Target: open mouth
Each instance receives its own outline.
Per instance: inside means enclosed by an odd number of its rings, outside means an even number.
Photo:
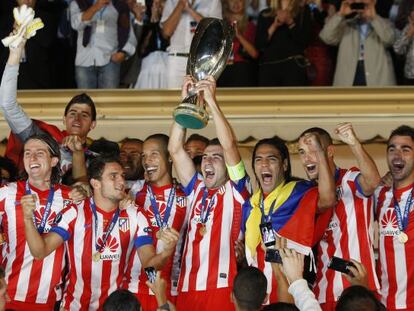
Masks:
[[[215,174],[214,170],[211,168],[205,168],[204,172],[205,178],[206,180],[210,180],[214,178]]]
[[[151,177],[157,170],[157,167],[153,166],[147,166],[149,167],[145,167],[145,172],[146,170],[147,175]]]
[[[262,179],[264,184],[268,184],[272,182],[272,179],[273,175],[269,172],[262,172],[261,175]]]
[[[36,170],[40,169],[40,164],[32,164],[28,167],[30,167],[30,170]]]
[[[306,166],[306,170],[308,173],[309,174],[315,174],[316,172],[316,165],[314,164],[307,164]]]
[[[404,162],[400,160],[397,160],[392,162],[392,167],[393,171],[397,173],[401,172],[404,168],[405,167],[405,163]]]

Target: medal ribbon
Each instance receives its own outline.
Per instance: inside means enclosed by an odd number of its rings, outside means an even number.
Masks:
[[[152,206],[155,216],[155,217],[158,227],[162,229],[167,227],[170,214],[174,200],[176,191],[176,187],[174,182],[172,189],[171,187],[171,189],[168,197],[167,202],[166,210],[164,215],[164,219],[161,218],[161,215],[158,207],[159,207],[152,189],[150,185],[148,184],[147,188],[150,195],[151,206]]]
[[[104,247],[109,236],[115,226],[116,223],[119,217],[119,216],[120,211],[118,207],[112,218],[111,222],[107,228],[106,233],[104,229],[104,234],[102,238],[102,244],[100,247],[97,243],[98,223],[98,219],[95,202],[94,201],[92,197],[90,199],[90,206],[94,216],[95,220],[95,227],[94,225],[95,233],[95,248],[97,252],[101,252],[101,251]]]
[[[51,206],[53,202],[54,194],[54,188],[55,187],[51,186],[49,192],[48,199],[41,221],[39,225],[36,224],[36,219],[34,213],[33,216],[33,221],[39,233],[42,234],[44,231],[46,224],[48,218],[51,212]],[[28,179],[26,182],[25,189],[26,195],[31,195],[32,193],[30,187]]]
[[[211,209],[214,204],[215,200],[217,196],[217,192],[214,194],[209,203],[206,209],[206,200],[208,195],[208,191],[206,187],[204,187],[204,190],[202,200],[202,207],[200,211],[200,213],[201,223],[205,225],[208,219]]]
[[[396,199],[396,196],[393,190],[393,195],[394,207],[396,215],[398,226],[400,230],[400,231],[404,231],[408,225],[409,217],[409,213],[413,200],[413,198],[414,186],[411,190],[406,202],[403,216],[400,207]]]
[[[276,200],[273,201],[270,208],[269,212],[266,216],[264,206],[264,200],[263,193],[261,194],[260,203],[260,208],[262,216],[262,223],[271,222],[271,217],[273,213],[274,205],[275,207]]]

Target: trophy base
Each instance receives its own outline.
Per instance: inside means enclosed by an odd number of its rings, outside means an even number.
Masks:
[[[203,109],[193,104],[182,103],[177,107],[175,109],[173,115],[176,122],[185,128],[195,129],[199,129],[203,128],[207,125],[209,117],[207,112]]]

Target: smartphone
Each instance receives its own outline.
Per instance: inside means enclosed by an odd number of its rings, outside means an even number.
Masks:
[[[267,249],[266,248],[265,261],[269,262],[280,263],[281,265],[282,261],[281,257],[279,251],[280,250],[274,249],[269,249],[271,248]]]
[[[260,224],[260,230],[262,238],[262,240],[266,247],[269,247],[274,246],[276,241],[276,237],[273,230],[271,222],[267,222]]]
[[[150,283],[154,283],[156,278],[156,271],[154,267],[146,267],[148,268],[144,268],[144,270]]]
[[[356,3],[351,3],[350,6],[351,9],[354,10],[364,10],[366,5],[365,3],[359,2],[354,2]]]
[[[328,268],[332,269],[336,271],[340,272],[353,276],[352,272],[351,271],[350,272],[348,267],[350,266],[355,267],[355,265],[351,262],[338,257],[333,256],[328,266]]]

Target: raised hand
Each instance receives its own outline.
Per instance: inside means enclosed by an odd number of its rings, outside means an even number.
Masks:
[[[28,220],[32,220],[33,218],[33,214],[36,208],[36,203],[38,199],[36,195],[34,194],[29,194],[21,197],[20,201],[21,207],[22,205],[23,211],[24,219]]]
[[[200,95],[200,100],[203,100],[210,106],[216,103],[215,95],[216,93],[216,82],[212,76],[208,76],[204,79],[196,83],[195,88],[196,88],[196,92]]]
[[[282,270],[286,277],[290,285],[295,281],[303,278],[304,262],[304,255],[296,252],[296,250],[285,248],[279,250],[282,260]]]
[[[340,138],[342,142],[346,143],[347,145],[354,146],[358,144],[359,144],[359,140],[357,138],[351,123],[342,123],[337,126],[335,130],[335,134]]]
[[[355,11],[351,9],[350,5],[351,3],[349,1],[345,0],[346,1],[342,1],[340,9],[338,13],[340,16],[344,17],[348,15],[349,15]]]
[[[89,184],[81,182],[77,182],[79,183],[75,183],[72,187],[72,189],[69,193],[69,198],[76,202],[82,201],[83,200],[92,195],[92,191],[89,185]]]
[[[83,153],[83,147],[82,142],[79,136],[77,135],[69,135],[63,138],[62,145],[66,147],[73,152],[78,152],[82,151]]]

